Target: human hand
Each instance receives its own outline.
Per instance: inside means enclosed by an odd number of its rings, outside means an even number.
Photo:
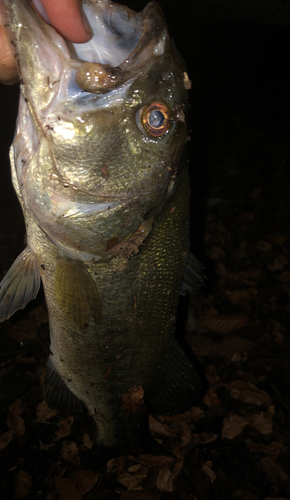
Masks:
[[[76,43],[84,43],[90,40],[92,33],[88,22],[82,8],[82,4],[81,0],[40,0],[44,8],[50,23],[66,40]],[[4,12],[3,0],[0,0],[0,82],[10,85],[16,83],[19,79],[17,67],[4,26],[3,12]],[[37,4],[40,2],[34,2]]]

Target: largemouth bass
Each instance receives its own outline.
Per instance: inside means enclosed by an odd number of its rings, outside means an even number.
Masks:
[[[1,283],[1,320],[6,319],[36,296],[42,280],[49,316],[51,346],[44,391],[47,402],[53,407],[80,410],[87,408],[97,425],[97,444],[101,448],[141,451],[149,435],[143,422],[148,418],[148,409],[160,414],[185,411],[198,396],[200,383],[193,366],[174,337],[176,312],[179,294],[194,290],[203,280],[201,266],[189,253],[189,187],[185,147],[187,139],[187,91],[189,83],[184,64],[170,38],[159,5],[150,2],[140,14],[107,0],[86,0],[84,9],[94,32],[92,40],[85,44],[69,44],[47,24],[28,0],[5,0],[11,41],[19,67],[21,93],[17,128],[10,154],[13,184],[23,210],[27,233],[27,247],[16,260]]]

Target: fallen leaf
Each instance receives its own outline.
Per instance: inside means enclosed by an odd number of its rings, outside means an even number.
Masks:
[[[271,235],[267,235],[266,238],[268,241],[274,245],[276,245],[280,246],[284,244],[284,242],[288,241],[289,238],[287,236],[283,235],[269,234]]]
[[[281,254],[276,257],[271,265],[269,262],[267,266],[268,268],[268,269],[273,272],[278,270],[282,270],[289,262],[288,258],[287,258],[282,254]]]
[[[209,478],[211,483],[213,483],[215,480],[217,476],[216,475],[212,470],[212,465],[213,465],[211,461],[207,461],[203,466],[202,468],[203,472],[205,472]]]
[[[278,278],[282,283],[286,283],[286,284],[290,283],[290,271],[283,271]]]
[[[235,304],[241,304],[247,307],[250,302],[257,294],[258,293],[256,288],[252,287],[253,288],[248,288],[237,290],[232,290],[234,291],[227,290],[226,293],[227,297]]]
[[[30,475],[27,471],[21,470],[19,470],[16,476],[15,485],[15,497],[21,499],[25,499],[30,493],[30,492],[32,485],[32,479]]]
[[[93,443],[93,441],[92,441],[87,433],[84,433],[83,438],[83,444],[87,447],[85,448],[92,449]]]
[[[219,435],[217,434],[212,433],[208,432],[209,433],[205,432],[200,434],[201,441],[200,442],[204,444],[207,444],[216,440]]]
[[[267,497],[262,500],[289,500],[284,497]]]
[[[36,363],[36,360],[34,358],[28,357],[20,356],[15,358],[15,362],[20,363],[25,363],[29,364],[32,363]]]
[[[7,418],[7,425],[16,435],[20,436],[24,435],[25,431],[25,426],[24,421],[21,416],[20,416],[23,410],[22,402],[21,399],[17,399],[12,405],[10,405]]]
[[[70,416],[66,418],[61,420],[59,424],[60,426],[58,430],[56,431],[55,435],[55,439],[58,440],[67,436],[70,434],[71,434],[71,427],[74,421],[74,417],[72,416]]]
[[[229,388],[231,396],[235,399],[240,399],[243,403],[260,405],[263,404],[267,404],[267,405],[271,404],[271,399],[269,395],[265,391],[260,389],[254,385],[243,380],[234,380],[229,383],[224,385]]]
[[[154,435],[158,434],[159,435],[170,436],[171,434],[168,425],[162,422],[157,420],[150,414],[149,417],[149,428],[152,434]]]
[[[257,243],[256,247],[258,251],[265,252],[270,251],[272,249],[272,245],[268,242],[262,240]]]
[[[200,318],[203,327],[210,331],[214,333],[223,335],[237,330],[249,324],[249,320],[246,315],[221,315],[205,316]]]
[[[76,472],[70,480],[70,483],[73,484],[81,495],[84,495],[90,491],[94,487],[98,480],[98,473],[94,471],[90,470],[81,470],[77,472]]]
[[[160,490],[158,491],[167,492],[173,492],[174,490],[174,482],[177,477],[179,474],[184,464],[184,459],[180,457],[175,463],[173,470],[169,467],[165,467],[160,469],[156,482],[156,487]]]
[[[213,260],[221,260],[225,259],[226,255],[222,248],[219,246],[214,245],[211,250],[210,254],[210,258]]]
[[[213,390],[214,389],[209,388],[206,393],[206,394],[203,399],[203,402],[208,406],[216,405],[220,405],[222,404],[219,399],[217,395]]]
[[[173,485],[172,474],[171,470],[167,467],[163,468],[159,471],[156,483],[156,487],[161,491],[166,492],[173,492]]]
[[[249,443],[248,446],[250,450],[251,453],[261,453],[267,456],[274,457],[272,458],[277,458],[280,452],[282,446],[281,442],[274,441],[269,444],[268,445],[263,443]]]
[[[273,429],[272,428],[272,420],[275,414],[275,405],[271,405],[266,412],[257,413],[251,416],[250,421],[250,426],[254,428],[260,432],[262,434],[268,434],[272,433]]]
[[[249,424],[249,420],[246,418],[236,414],[230,412],[228,416],[224,418],[223,423],[222,434],[222,438],[233,439],[240,434],[241,434],[245,426]]]
[[[66,441],[62,444],[62,448],[61,455],[63,459],[64,460],[71,463],[75,463],[78,459],[78,448],[75,442],[72,442]]]
[[[0,452],[9,444],[13,436],[13,432],[14,431],[10,430],[4,433],[0,436]]]
[[[52,418],[59,413],[58,412],[57,410],[52,410],[47,404],[45,400],[44,400],[40,403],[39,403],[36,409],[36,413],[37,417],[36,421],[39,422],[44,422]]]
[[[74,484],[72,484],[67,480],[60,477],[56,477],[55,480],[55,485],[56,489],[61,496],[61,500],[83,500],[83,497],[79,492]]]
[[[216,384],[220,381],[220,377],[217,373],[216,369],[214,365],[208,365],[205,369],[205,374],[210,386],[212,386]]]
[[[138,461],[139,463],[150,467],[154,467],[163,468],[170,465],[171,464],[176,460],[174,457],[164,456],[160,456],[147,454],[145,455],[139,455],[138,457]]]
[[[262,468],[264,471],[269,477],[274,484],[275,486],[276,491],[278,491],[278,481],[280,480],[285,481],[289,483],[290,482],[290,478],[289,477],[285,472],[282,466],[278,463],[271,457],[262,457],[261,460],[261,464]]]
[[[118,479],[118,483],[119,482],[129,490],[133,490],[140,489],[140,481],[138,478],[131,474],[127,472],[123,472],[123,473],[119,475]],[[141,489],[143,489],[142,486]]]
[[[240,337],[234,336],[236,337],[225,338],[221,343],[217,344],[215,355],[225,357],[230,360],[231,360],[236,353],[245,352],[254,348],[255,344],[248,340]]]
[[[255,348],[255,344],[248,340],[237,336],[226,338],[220,343],[215,342],[211,339],[205,336],[197,335],[186,335],[186,340],[196,356],[205,357],[212,357],[216,356],[225,357],[230,360],[232,359],[234,355],[238,352],[245,352],[254,348]]]

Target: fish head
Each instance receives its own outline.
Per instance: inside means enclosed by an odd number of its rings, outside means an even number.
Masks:
[[[66,41],[44,21],[33,4],[26,0],[6,1],[10,35],[19,67],[21,82],[21,97],[17,131],[14,143],[14,157],[19,188],[26,207],[33,213],[39,225],[56,244],[84,260],[93,256],[95,260],[111,258],[106,251],[107,241],[121,241],[136,230],[145,219],[156,217],[169,197],[173,194],[178,180],[178,170],[187,139],[187,83],[184,63],[171,40],[160,7],[155,3],[150,3],[138,14],[124,6],[105,0],[86,0],[83,6],[94,33],[93,39],[84,44],[74,44]]]

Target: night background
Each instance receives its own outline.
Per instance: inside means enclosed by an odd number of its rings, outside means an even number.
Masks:
[[[49,351],[49,336],[46,309],[42,291],[37,299],[0,326],[0,479],[2,500],[17,498],[55,500],[107,499],[142,500],[286,500],[290,498],[290,362],[290,270],[289,259],[290,237],[290,150],[290,83],[289,60],[290,34],[286,2],[285,12],[252,14],[253,19],[262,18],[269,23],[259,23],[222,17],[226,15],[251,19],[251,12],[220,11],[221,17],[210,17],[212,8],[184,0],[161,2],[170,32],[187,64],[189,77],[192,81],[189,150],[192,197],[191,208],[191,232],[192,250],[205,266],[208,280],[199,297],[183,299],[179,307],[178,338],[185,338],[193,353],[205,388],[194,407],[182,416],[151,418],[151,433],[175,456],[157,457],[148,454],[138,458],[127,456],[113,459],[96,472],[90,458],[89,417],[62,412],[51,412],[42,402],[41,384]],[[8,87],[0,84],[0,177],[0,280],[25,246],[23,217],[11,183],[8,150],[13,138],[18,104],[18,85]],[[134,1],[125,3],[136,10],[142,9],[146,2]]]

